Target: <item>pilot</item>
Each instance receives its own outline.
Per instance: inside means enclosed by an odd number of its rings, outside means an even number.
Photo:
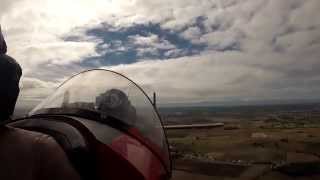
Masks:
[[[120,120],[124,122],[128,125],[133,126],[136,120],[136,111],[129,100],[127,95],[122,91],[117,89],[110,89],[96,98],[96,102],[97,110],[101,113],[103,117],[111,116]]]
[[[79,175],[72,166],[63,150],[54,139],[44,134],[33,132],[11,127],[4,125],[13,113],[16,102],[19,92],[19,82],[22,74],[22,70],[18,63],[12,58],[6,54],[7,50],[7,46],[2,34],[0,25],[0,121],[2,122],[0,126],[0,179],[15,180],[45,180],[43,179],[50,180],[76,180],[80,179]]]

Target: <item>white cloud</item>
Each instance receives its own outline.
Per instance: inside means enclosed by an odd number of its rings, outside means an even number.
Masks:
[[[22,0],[16,1],[2,0],[0,10],[0,20],[8,41],[10,55],[14,57],[22,64],[26,78],[34,78],[32,82],[40,84],[37,80],[42,81],[51,79],[56,80],[70,75],[84,68],[76,65],[86,57],[97,55],[95,46],[102,41],[85,35],[86,29],[103,27],[102,23],[108,23],[114,31],[137,24],[145,24],[154,23],[195,43],[207,44],[208,48],[200,55],[175,59],[141,62],[131,65],[123,65],[112,68],[124,72],[146,87],[154,87],[162,97],[164,101],[183,101],[210,100],[236,96],[245,98],[271,96],[281,97],[292,96],[317,96],[319,78],[320,20],[319,15],[320,1],[316,0],[268,0],[174,0],[134,0],[130,1],[124,0],[111,1],[107,0],[80,0],[76,2],[69,0]],[[142,57],[148,53],[156,55],[159,50],[168,50],[165,56],[174,57],[185,53],[167,40],[161,38],[154,33],[147,36],[132,36],[131,40],[138,50],[138,55]],[[241,52],[218,52],[235,44],[239,46]],[[76,42],[66,42],[63,37],[74,34],[82,38]],[[36,91],[25,90],[22,94],[27,97],[36,97]],[[33,85],[43,96],[47,86],[40,87]],[[121,41],[115,51],[126,51]],[[197,19],[203,16],[202,29],[197,25]],[[109,43],[104,52],[108,53]]]
[[[25,76],[31,76],[34,72],[39,70],[43,64],[50,65],[61,65],[70,64],[81,61],[85,57],[96,55],[95,48],[97,43],[96,40],[88,39],[83,42],[67,42],[62,39],[63,36],[71,31],[78,26],[82,26],[87,23],[94,21],[96,15],[94,11],[99,5],[91,5],[93,9],[90,11],[84,11],[84,6],[89,5],[88,1],[77,1],[77,3],[70,1],[52,1],[48,0],[44,1],[40,0],[30,1],[8,1],[7,4],[11,7],[10,11],[1,14],[0,18],[4,29],[8,45],[8,50],[10,55],[16,58],[23,68]]]
[[[31,103],[34,105],[38,103],[45,98],[51,94],[55,89],[58,85],[59,83],[48,82],[46,81],[42,81],[36,78],[27,78],[23,77],[21,81],[20,94],[18,102],[18,106],[28,105],[26,104]]]
[[[307,0],[309,1],[304,1],[304,4],[299,8],[294,9],[291,15],[289,20],[290,24],[291,24],[299,29],[308,29],[318,27],[319,29],[320,25],[320,20],[318,17],[317,19],[318,12],[319,14],[320,2],[317,0]],[[299,0],[298,3],[302,4],[301,0],[300,2]]]
[[[61,65],[68,64],[80,61],[84,57],[96,55],[95,50],[95,44],[88,42],[64,42],[60,42],[48,43],[40,43],[33,46],[26,46],[22,48],[17,47],[16,49],[14,45],[10,52],[14,51],[16,55],[15,57],[24,65],[28,67],[32,67],[40,64],[44,64]]]
[[[129,38],[133,43],[134,44],[138,46],[145,47],[152,47],[158,49],[165,49],[163,50],[173,49],[176,47],[167,40],[161,39],[157,36],[159,35],[151,34],[149,34],[149,36],[141,36],[139,35],[129,36]]]
[[[29,78],[23,77],[21,81],[19,82],[21,83],[20,88],[20,94],[16,105],[16,109],[26,111],[21,113],[27,113],[27,111],[29,111],[37,105],[43,100],[51,94],[52,94],[57,87],[60,82],[56,82],[56,83],[46,81],[42,81],[36,78]]]
[[[139,35],[129,36],[129,40],[135,47],[139,47],[137,49],[137,55],[141,57],[142,57],[145,55],[158,55],[160,54],[159,50],[175,50],[176,48],[176,46],[172,44],[167,40],[159,38],[158,35],[152,34],[147,35],[149,36],[141,36]]]
[[[142,59],[145,55],[149,55],[158,56],[160,54],[158,49],[152,47],[149,47],[145,48],[138,48],[137,51],[137,56],[142,57]]]
[[[174,49],[170,50],[164,53],[166,54],[163,54],[167,57],[173,58],[181,56],[185,56],[187,52],[183,50],[179,49]]]
[[[307,49],[310,49],[310,47],[319,45],[320,43],[320,33],[319,29],[315,29],[315,30],[304,31],[300,31],[288,34],[285,35],[278,38],[277,40],[277,44],[279,47],[284,49],[291,53],[300,52]]]
[[[199,27],[191,27],[189,28],[185,31],[182,33],[182,37],[186,39],[190,40],[194,43],[199,43],[200,37],[202,34],[201,29],[200,31]]]
[[[246,99],[267,99],[271,97],[277,99],[293,98],[298,94],[302,97],[309,98],[316,94],[309,93],[320,89],[320,85],[308,90],[304,80],[295,76],[287,76],[293,67],[287,66],[293,63],[304,64],[296,59],[290,59],[290,56],[274,55],[265,55],[259,56],[237,52],[212,52],[197,56],[166,60],[167,61],[150,61],[142,62],[131,65],[123,65],[112,67],[112,69],[123,73],[137,82],[143,87],[147,87],[148,95],[154,91],[158,92],[160,103],[177,102],[187,102],[216,101],[235,99],[243,100]],[[283,63],[270,62],[270,58],[282,59]],[[319,81],[320,77],[316,75],[309,76],[310,80]]]

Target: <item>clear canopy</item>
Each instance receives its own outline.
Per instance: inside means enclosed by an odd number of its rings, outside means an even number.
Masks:
[[[160,156],[167,165],[170,164],[167,141],[165,135],[160,119],[153,105],[142,89],[133,82],[124,76],[114,72],[105,70],[92,70],[90,71],[86,71],[75,76],[65,82],[50,96],[35,108],[31,111],[29,115],[49,114],[64,114],[81,116],[83,111],[96,114],[100,121],[109,117],[111,117],[130,127],[137,129],[140,133],[150,144],[154,144],[163,154]]]

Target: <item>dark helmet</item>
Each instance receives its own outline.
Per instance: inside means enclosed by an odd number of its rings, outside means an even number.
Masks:
[[[101,112],[103,116],[107,116],[109,115],[119,119],[129,124],[129,125],[133,125],[134,122],[136,118],[136,113],[134,108],[131,104],[128,97],[123,91],[116,89],[110,89],[96,98],[96,103],[97,109]]]
[[[0,100],[0,120],[5,120],[7,119],[13,114],[15,105],[19,94],[19,84],[20,78],[22,74],[22,70],[19,64],[12,58],[6,55],[5,54],[7,50],[6,42],[5,41],[1,32],[0,30]]]

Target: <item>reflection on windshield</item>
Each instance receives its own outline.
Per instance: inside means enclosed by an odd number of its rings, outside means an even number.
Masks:
[[[116,117],[120,119],[130,125],[134,125],[136,120],[136,116],[137,116],[135,108],[132,106],[130,101],[125,93],[120,90],[116,89],[112,89],[108,90],[104,93],[100,94],[96,99],[96,103],[95,104],[96,110],[100,112],[102,117],[105,118],[110,115],[111,116]]]
[[[92,71],[88,71],[75,76],[59,87],[56,92],[35,108],[29,115],[44,114],[71,114],[80,115],[79,111],[74,110],[84,110],[98,115],[102,119],[108,119],[108,117],[112,117],[131,127],[137,129],[142,136],[153,144],[162,149],[163,154],[168,154],[168,147],[160,119],[149,99],[139,87],[131,81],[124,77],[114,72],[102,70],[96,70]]]
[[[93,111],[99,113],[101,118],[106,120],[108,116],[110,116],[116,118],[122,121],[126,124],[129,125],[134,126],[137,118],[136,108],[132,105],[127,95],[122,91],[118,89],[110,89],[100,94],[95,98],[95,102],[76,102],[70,103],[70,91],[68,90],[64,93],[61,108],[66,110],[69,109],[81,109]]]

